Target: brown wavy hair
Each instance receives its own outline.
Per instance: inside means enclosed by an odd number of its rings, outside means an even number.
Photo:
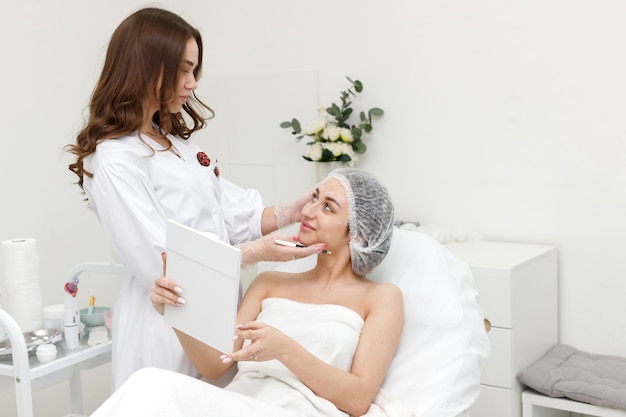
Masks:
[[[145,118],[143,102],[155,99],[160,103],[160,110],[153,115],[153,120],[160,128],[160,135],[172,146],[166,135],[171,134],[187,140],[192,133],[204,127],[207,120],[214,116],[213,110],[199,100],[193,91],[182,109],[188,116],[188,121],[179,113],[170,113],[169,106],[176,98],[176,89],[180,64],[187,42],[193,38],[199,47],[198,65],[193,72],[197,81],[201,76],[203,49],[201,34],[178,15],[160,8],[144,8],[127,17],[115,30],[109,43],[102,72],[90,99],[88,120],[76,139],[76,143],[67,145],[66,150],[76,156],[76,161],[68,166],[78,177],[78,184],[82,190],[84,176],[93,177],[92,173],[85,170],[83,164],[84,159],[95,152],[98,144],[105,140],[115,139],[140,130]],[[161,87],[157,93],[157,85],[161,78]]]

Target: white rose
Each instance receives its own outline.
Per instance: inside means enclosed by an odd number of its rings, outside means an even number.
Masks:
[[[346,152],[345,146],[346,144],[342,142],[332,142],[326,144],[326,148],[330,151],[332,152],[335,157],[338,157]]]
[[[323,150],[324,150],[320,142],[316,142],[308,146],[308,150],[307,155],[310,159],[314,161],[318,161],[322,158]]]
[[[328,140],[329,141],[336,141],[339,139],[340,135],[340,130],[336,125],[332,123],[328,123],[324,129],[322,135],[322,137]]]
[[[347,143],[340,143],[343,147],[343,153],[347,154],[348,155],[352,158],[356,158],[356,155],[351,144]]]
[[[346,128],[341,128],[340,131],[340,136],[342,141],[348,143],[350,143],[354,141],[353,137],[351,133],[350,129]]]
[[[327,120],[323,118],[318,118],[309,122],[309,123],[302,131],[303,134],[311,136],[311,135],[315,135],[323,130],[327,123]]]
[[[354,166],[356,161],[358,161],[358,157],[356,153],[354,151],[351,144],[340,142],[339,144],[343,145],[343,153],[349,155],[351,159],[352,160],[348,162],[348,166]]]

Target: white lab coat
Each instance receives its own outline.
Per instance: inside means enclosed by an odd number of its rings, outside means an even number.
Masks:
[[[213,157],[210,166],[200,165],[197,156],[201,149],[188,140],[169,137],[182,159],[169,151],[159,151],[164,148],[145,136],[140,139],[136,133],[125,137],[101,142],[96,152],[85,159],[84,168],[93,174],[92,178],[84,176],[84,187],[90,206],[98,217],[119,261],[132,271],[133,276],[124,283],[114,310],[113,338],[113,389],[119,387],[134,370],[149,366],[171,370],[194,376],[198,374],[186,357],[172,329],[153,308],[149,295],[155,279],[162,274],[161,254],[165,249],[167,219],[172,219],[198,230],[212,232],[225,242],[240,243],[261,237],[261,217],[264,203],[256,190],[244,190],[214,174],[215,162]]]

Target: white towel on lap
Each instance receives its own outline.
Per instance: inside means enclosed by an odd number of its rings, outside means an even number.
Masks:
[[[382,389],[380,389],[373,402],[366,413],[362,417],[415,417],[414,413],[408,409],[399,401]]]
[[[153,368],[144,368],[132,374],[130,378],[99,408],[90,416],[95,417],[118,417],[133,416],[168,417],[198,417],[215,416],[226,417],[259,416],[294,417],[294,413],[249,397],[222,389],[200,380],[175,372]]]

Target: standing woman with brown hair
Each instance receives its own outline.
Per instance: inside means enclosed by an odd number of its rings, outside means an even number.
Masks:
[[[159,8],[144,8],[132,14],[121,23],[111,37],[102,72],[91,97],[88,118],[75,143],[66,147],[77,159],[69,167],[78,177],[78,184],[85,193],[90,207],[98,217],[119,261],[133,273],[123,285],[116,305],[113,329],[113,386],[117,389],[133,371],[148,366],[163,368],[197,376],[197,371],[185,356],[173,331],[153,308],[149,295],[155,278],[162,275],[162,255],[165,249],[167,219],[171,219],[198,230],[214,233],[222,241],[240,245],[244,265],[260,261],[283,261],[320,252],[327,246],[321,242],[303,249],[275,245],[273,236],[261,237],[300,219],[300,209],[310,198],[310,194],[282,206],[264,207],[258,191],[242,189],[220,176],[216,163],[188,138],[205,125],[206,121],[214,116],[213,111],[194,94],[202,68],[203,43],[200,32],[176,14]],[[299,239],[283,235],[282,239]]]

